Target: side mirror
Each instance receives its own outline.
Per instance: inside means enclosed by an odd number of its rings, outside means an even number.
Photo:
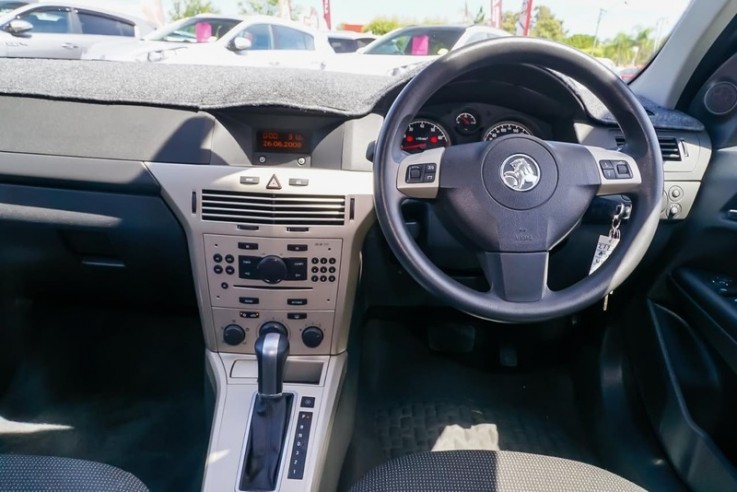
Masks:
[[[231,44],[232,50],[237,52],[244,51],[251,49],[253,43],[249,39],[242,37],[237,37],[233,39]]]
[[[8,32],[14,35],[18,35],[26,33],[32,30],[34,26],[30,22],[23,20],[15,19],[10,21],[6,28],[7,32]]]

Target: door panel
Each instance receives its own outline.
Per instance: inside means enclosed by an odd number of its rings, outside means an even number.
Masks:
[[[16,36],[12,36],[12,40],[8,40],[7,57],[56,58],[63,59],[80,59],[82,51],[78,43],[73,39],[75,30],[75,18],[71,9],[59,7],[39,7],[21,15],[17,18],[31,23],[34,27],[32,31]]]

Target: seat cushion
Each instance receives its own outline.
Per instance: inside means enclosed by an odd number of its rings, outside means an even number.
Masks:
[[[598,492],[641,492],[643,489],[616,475],[599,468],[580,462],[547,456],[505,451],[480,451],[470,450],[412,454],[392,460],[372,470],[351,488],[352,492],[531,492],[568,492],[575,491]]]
[[[102,463],[66,458],[39,456],[17,455],[0,455],[0,490],[4,492],[148,492],[147,487],[133,475],[120,469]]]

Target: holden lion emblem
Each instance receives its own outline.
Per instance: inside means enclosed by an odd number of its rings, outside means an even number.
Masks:
[[[535,160],[529,156],[524,154],[516,154],[505,159],[500,168],[500,174],[506,186],[515,191],[525,192],[531,190],[536,187],[540,179],[540,170],[539,166]]]

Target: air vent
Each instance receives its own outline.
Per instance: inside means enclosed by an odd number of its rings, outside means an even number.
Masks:
[[[659,144],[661,151],[662,157],[664,161],[682,161],[678,140],[674,137],[658,137]],[[621,136],[615,137],[618,151],[622,149],[625,143],[625,139]]]
[[[322,226],[327,225],[344,225],[346,197],[338,195],[305,195],[265,194],[212,190],[202,190],[202,220],[254,225]]]

